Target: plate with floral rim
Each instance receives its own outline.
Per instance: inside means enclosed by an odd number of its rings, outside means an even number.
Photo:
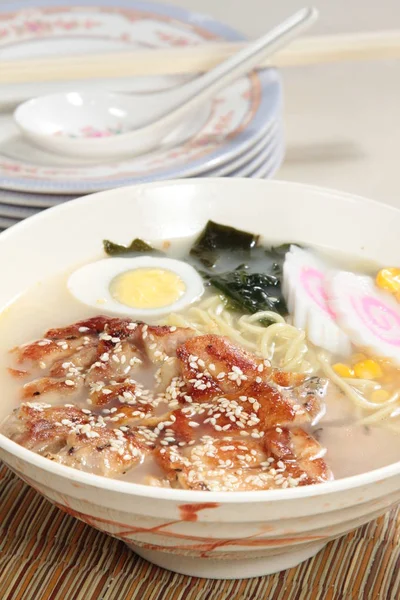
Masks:
[[[212,101],[206,117],[188,140],[173,148],[161,148],[147,155],[105,163],[95,164],[84,161],[71,161],[39,150],[24,141],[14,127],[10,113],[0,116],[0,187],[20,191],[60,194],[80,194],[119,186],[156,180],[198,175],[222,165],[249,150],[280,115],[282,100],[282,88],[279,75],[275,69],[266,69],[242,78],[230,85]],[[179,8],[145,2],[121,0],[85,0],[84,6],[80,0],[42,0],[40,7],[32,8],[28,1],[0,5],[0,58],[10,59],[30,55],[34,52],[37,56],[66,51],[73,46],[79,52],[124,48],[185,46],[223,39],[233,41],[242,39],[241,35],[222,23]],[[155,94],[164,86],[141,79],[141,89],[152,89]],[[171,85],[178,85],[175,77]]]

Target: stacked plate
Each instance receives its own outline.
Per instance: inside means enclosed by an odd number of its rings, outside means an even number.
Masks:
[[[190,137],[172,148],[166,147],[145,155],[104,162],[66,159],[38,149],[20,135],[13,122],[11,107],[28,98],[53,91],[95,88],[129,93],[156,92],[185,83],[186,77],[148,77],[124,79],[9,85],[2,86],[0,105],[0,229],[4,229],[39,211],[82,195],[115,187],[164,179],[193,177],[272,177],[282,161],[284,150],[281,113],[282,103],[282,88],[279,74],[273,69],[267,69],[242,78],[229,86],[199,112],[193,120]],[[242,36],[227,26],[211,19],[174,7],[132,0],[42,0],[39,8],[33,8],[29,0],[0,5],[0,60],[70,53],[101,52],[157,47],[186,46],[220,40],[238,41]]]

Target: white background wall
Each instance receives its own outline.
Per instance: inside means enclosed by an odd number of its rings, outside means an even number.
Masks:
[[[343,64],[284,69],[287,158],[277,177],[334,187],[362,194],[400,206],[400,61],[395,61]],[[313,5],[320,9],[320,20],[313,30],[316,34],[400,28],[400,0],[314,0]],[[197,12],[206,13],[226,22],[251,37],[259,35],[278,21],[306,3],[298,0],[174,0],[175,4]]]

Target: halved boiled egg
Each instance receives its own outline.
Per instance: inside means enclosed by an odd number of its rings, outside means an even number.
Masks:
[[[127,315],[140,318],[161,316],[171,312],[178,312],[202,296],[204,289],[201,277],[193,267],[186,263],[175,259],[144,256],[131,258],[109,258],[88,264],[75,271],[68,279],[68,289],[77,299],[87,305],[105,310],[112,313]]]

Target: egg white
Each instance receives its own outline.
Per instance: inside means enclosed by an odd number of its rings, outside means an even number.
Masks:
[[[105,312],[142,319],[161,316],[174,312],[180,311],[201,297],[204,292],[204,286],[201,277],[193,267],[186,263],[175,259],[144,256],[129,258],[109,258],[90,263],[73,272],[68,280],[67,287],[71,294],[79,301],[98,310]],[[148,268],[169,270],[179,276],[185,285],[185,291],[181,297],[173,303],[164,307],[151,309],[137,308],[130,307],[119,302],[113,298],[110,292],[110,284],[119,274],[139,268]]]

